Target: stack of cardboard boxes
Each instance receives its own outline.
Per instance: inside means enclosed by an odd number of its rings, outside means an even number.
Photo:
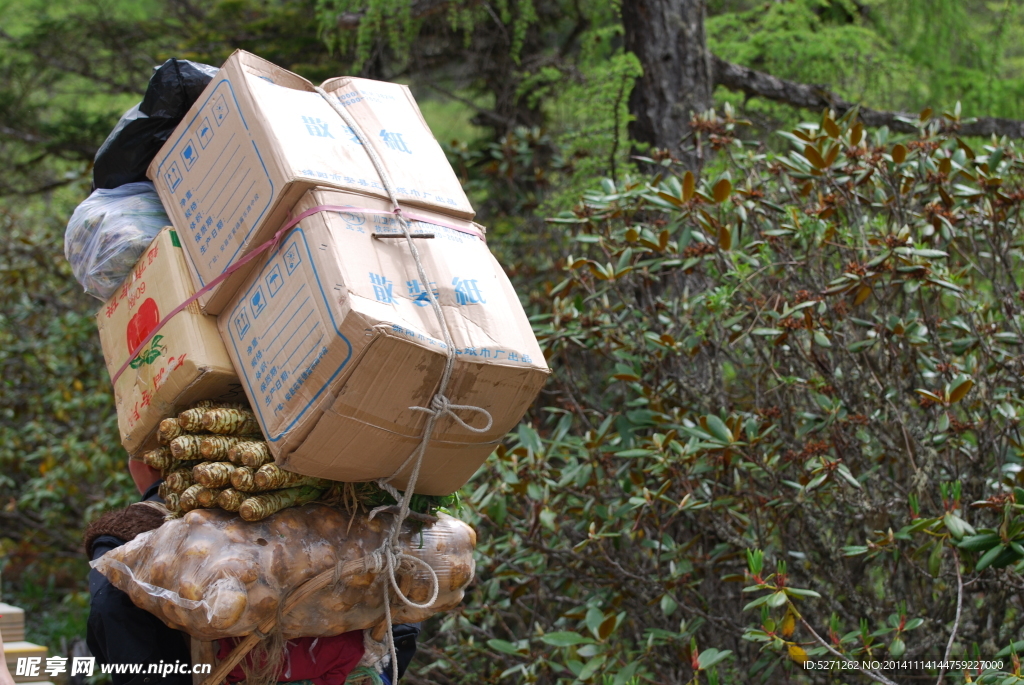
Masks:
[[[6,664],[16,683],[30,683],[34,685],[53,685],[47,681],[41,680],[38,674],[42,669],[41,667],[35,676],[18,675],[17,664],[19,658],[41,658],[40,664],[44,667],[48,653],[47,647],[25,641],[25,614],[22,609],[0,602],[0,636],[3,642],[3,648]]]
[[[427,450],[416,492],[442,495],[460,488],[533,402],[549,371],[515,291],[486,246],[483,228],[472,222],[474,211],[406,86],[352,78],[331,78],[320,87],[351,113],[387,169],[405,216],[410,219],[426,283],[402,234],[383,183],[357,135],[307,80],[241,50],[229,58],[149,167],[149,174],[174,225],[157,239],[121,290],[97,316],[112,376],[168,312],[199,290],[199,300],[165,324],[115,381],[119,420],[126,448],[134,454],[151,445],[158,422],[196,398],[227,399],[242,392],[248,398],[277,462],[292,471],[338,481],[363,481],[392,475],[418,444],[428,414],[416,408],[428,406],[439,385],[447,354],[443,331],[427,296],[428,288],[439,301],[457,356],[447,395],[453,404],[480,407],[492,416],[491,427],[482,411],[455,410],[474,432],[448,416],[441,419]],[[309,213],[274,246],[210,288],[216,278],[273,237],[289,219]],[[403,489],[408,468],[393,483]]]

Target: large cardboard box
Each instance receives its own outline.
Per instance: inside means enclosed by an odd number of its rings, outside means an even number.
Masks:
[[[116,380],[114,391],[122,443],[129,454],[134,455],[155,445],[155,432],[161,420],[175,415],[187,404],[200,399],[240,400],[243,394],[227,353],[218,333],[215,318],[202,313],[194,301],[166,323]],[[132,350],[148,336],[165,316],[194,293],[178,234],[169,227],[159,233],[122,286],[96,315],[96,319],[107,368],[112,378],[125,363]]]
[[[231,55],[152,162],[147,172],[188,250],[199,285],[205,285],[254,247],[268,240],[285,221],[292,206],[311,187],[324,185],[387,198],[379,177],[357,137],[309,81],[249,53],[238,51]],[[407,86],[346,77],[324,81],[322,88],[340,101],[358,122],[385,165],[401,202],[470,219],[475,214],[444,154],[424,120]],[[242,268],[200,300],[205,311],[218,315],[250,269]]]
[[[437,425],[414,490],[439,495],[453,492],[466,482],[533,401],[550,372],[517,296],[474,224],[424,212],[418,213],[445,226],[414,223],[416,232],[434,236],[414,240],[431,283],[422,283],[406,240],[394,238],[400,231],[384,200],[321,189],[309,192],[292,210],[297,214],[314,207],[359,205],[374,213],[322,211],[301,221],[274,252],[263,259],[219,319],[219,327],[276,460],[289,470],[339,481],[363,481],[393,475],[418,444],[428,415],[413,408],[428,406],[439,384],[446,357],[443,335],[424,288],[435,291],[454,340],[457,360],[447,394],[452,403],[482,407],[493,415],[493,427],[481,434],[471,432],[446,416]],[[483,427],[487,420],[480,414],[459,409],[459,415],[473,427]],[[394,482],[399,489],[407,486],[408,468]]]

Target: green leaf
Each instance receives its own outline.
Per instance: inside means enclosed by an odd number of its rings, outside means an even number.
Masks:
[[[861,352],[875,345],[878,340],[876,337],[854,342],[847,346],[847,350],[851,352]]]
[[[730,657],[732,653],[731,650],[720,650],[713,648],[708,648],[699,654],[698,659],[698,669],[705,670],[713,666]]]
[[[821,346],[826,348],[831,347],[831,343],[827,336],[823,332],[815,330],[813,335],[815,343]]]
[[[965,537],[956,545],[960,548],[969,551],[980,551],[990,549],[991,547],[1000,543],[1001,539],[1000,535],[996,533],[985,533],[976,535]]]
[[[594,657],[589,660],[577,676],[580,681],[587,681],[596,673],[604,663],[608,656],[603,654]]]
[[[724,443],[729,444],[734,441],[734,437],[729,429],[719,417],[713,414],[710,414],[705,417],[708,429],[714,437]]]
[[[613,453],[618,457],[629,458],[643,457],[657,454],[657,452],[653,450],[635,448],[637,449],[629,449]]]
[[[769,599],[773,598],[776,594],[768,594],[757,598],[752,601],[748,603],[744,606],[743,611],[758,607],[768,602]]]
[[[943,517],[943,521],[947,529],[954,538],[958,541],[964,537],[966,531],[962,521],[959,517],[947,512]]]
[[[901,638],[897,637],[892,640],[889,646],[888,650],[891,656],[898,658],[905,653],[906,649],[904,641]]]
[[[994,562],[1006,548],[1004,545],[997,545],[988,550],[978,561],[975,568],[976,571],[982,571]]]
[[[496,651],[512,655],[523,656],[519,649],[513,644],[507,641],[499,639],[490,639],[487,643],[489,647],[490,647]]]
[[[928,569],[929,573],[933,578],[937,578],[940,574],[942,557],[944,552],[944,547],[942,542],[936,542],[932,551],[929,556],[928,563]]]
[[[771,328],[760,327],[754,328],[751,332],[752,335],[765,336],[776,336],[785,333],[784,329]]]
[[[785,587],[785,593],[791,595],[802,597],[808,597],[819,598],[822,596],[817,592],[809,589],[793,588]]]
[[[553,646],[560,647],[572,646],[582,644],[593,644],[594,640],[574,632],[566,631],[546,633],[540,638],[542,642]]]
[[[662,596],[660,603],[660,607],[663,613],[666,617],[670,617],[678,607],[678,603],[668,594]]]
[[[998,652],[995,656],[997,658],[1005,658],[1011,656],[1013,652],[1020,654],[1024,649],[1024,640],[1020,640],[1012,643]]]
[[[613,681],[612,685],[626,685],[634,676],[640,665],[639,662],[631,662],[618,672],[618,673]]]
[[[843,478],[853,486],[859,489],[862,487],[860,482],[856,479],[845,464],[839,464],[836,470]]]

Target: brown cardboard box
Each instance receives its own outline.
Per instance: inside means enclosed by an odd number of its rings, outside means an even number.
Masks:
[[[202,314],[195,301],[164,325],[113,385],[123,447],[132,455],[153,445],[160,420],[176,415],[185,404],[201,399],[240,399],[242,395],[238,380],[217,330],[215,318]],[[159,233],[122,286],[97,314],[96,318],[107,368],[112,378],[124,364],[130,353],[153,329],[164,316],[192,295],[194,291],[177,233],[168,227]]]
[[[290,209],[306,191],[319,184],[387,198],[380,179],[357,137],[308,81],[245,51],[232,54],[152,162],[147,172],[188,250],[198,284],[205,285],[254,247],[268,240],[285,221]],[[475,214],[444,154],[428,128],[407,86],[346,77],[327,80],[323,85],[356,118],[386,166],[401,202],[470,219]],[[203,310],[218,315],[249,270],[248,264],[200,300]]]
[[[25,640],[25,619],[24,610],[2,602],[0,602],[0,637],[2,637],[4,643],[9,643],[21,641]]]
[[[363,481],[392,475],[418,444],[427,415],[411,407],[427,407],[438,386],[446,357],[441,331],[405,239],[374,238],[374,234],[396,235],[399,231],[386,201],[324,189],[309,192],[293,210],[296,214],[321,205],[358,205],[379,214],[322,211],[303,220],[271,255],[265,256],[219,318],[219,328],[277,462],[292,471],[339,481]],[[418,215],[449,226],[414,223],[416,232],[433,234],[434,238],[414,240],[450,328],[458,357],[447,394],[452,403],[483,407],[493,415],[494,425],[482,435],[468,431],[447,416],[438,423],[415,489],[424,494],[447,494],[463,486],[507,432],[516,425],[545,382],[549,370],[516,293],[473,224],[422,211]],[[481,414],[459,409],[459,415],[472,426],[483,427],[487,422]],[[401,489],[407,484],[408,468],[393,482]]]
[[[24,641],[17,641],[9,643],[4,642],[4,651],[5,661],[15,683],[25,683],[41,681],[47,675],[44,671],[47,665],[46,660],[48,652],[48,647]],[[39,666],[34,675],[18,675],[17,669],[18,658],[35,658],[41,660],[35,663]]]

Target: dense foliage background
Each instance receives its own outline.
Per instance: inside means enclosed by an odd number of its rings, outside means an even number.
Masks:
[[[894,0],[708,0],[707,39],[716,56],[797,81],[820,84],[867,106],[916,112],[917,134],[864,129],[853,114],[840,118],[716,90],[716,108],[693,122],[703,164],[693,170],[627,139],[629,93],[643,66],[623,49],[617,6],[597,1],[253,0],[138,2],[79,0],[56,5],[29,0],[0,6],[0,161],[0,292],[0,564],[3,598],[32,610],[29,638],[56,649],[84,632],[86,567],[77,538],[89,517],[133,498],[92,316],[99,303],[82,294],[62,256],[66,218],[89,191],[90,159],[121,113],[139,99],[152,66],[173,55],[216,63],[243,47],[315,80],[346,72],[409,82],[490,230],[490,242],[524,299],[555,374],[534,410],[463,492],[465,515],[480,532],[478,579],[462,608],[429,624],[410,683],[535,682],[539,683],[838,682],[799,667],[805,656],[837,651],[860,659],[1004,656],[1004,674],[982,676],[986,682],[1017,682],[1024,590],[1024,449],[1018,427],[1024,288],[1021,255],[1024,157],[1012,141],[958,138],[957,127],[970,116],[1024,117],[1023,11],[1017,2]],[[845,681],[895,678],[891,673],[852,674]],[[915,674],[941,680],[938,668],[921,667]]]

